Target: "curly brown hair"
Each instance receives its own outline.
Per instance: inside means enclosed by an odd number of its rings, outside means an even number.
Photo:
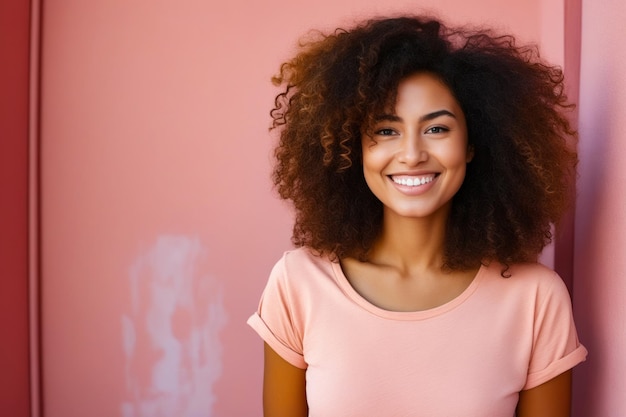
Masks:
[[[567,207],[577,159],[573,144],[576,135],[563,111],[571,107],[564,93],[562,70],[542,62],[535,46],[517,47],[514,37],[497,35],[487,29],[449,28],[435,18],[404,16],[369,20],[349,30],[340,29],[301,43],[301,50],[294,58],[282,64],[279,74],[273,78],[274,84],[285,88],[277,96],[271,114],[274,128],[279,128],[280,140],[275,152],[276,162],[273,180],[281,197],[293,201],[296,213],[292,241],[297,246],[303,246],[340,258],[348,256],[364,259],[381,229],[383,208],[381,203],[370,191],[364,180],[362,166],[361,134],[373,125],[373,117],[395,102],[398,85],[402,79],[417,72],[434,73],[448,86],[460,104],[467,120],[468,140],[474,152],[473,160],[468,164],[465,181],[453,199],[445,237],[444,266],[450,269],[464,269],[495,260],[507,265],[518,262],[533,261],[552,237],[551,224],[557,223]]]

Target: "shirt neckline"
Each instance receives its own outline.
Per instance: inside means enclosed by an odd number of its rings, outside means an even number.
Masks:
[[[431,309],[414,311],[398,311],[386,310],[371,303],[362,296],[354,289],[345,275],[338,260],[331,262],[335,280],[343,292],[353,301],[359,306],[365,310],[377,316],[387,319],[403,321],[419,320],[423,320],[435,317],[446,313],[454,309],[466,301],[477,289],[485,274],[486,267],[482,264],[471,282],[463,292],[453,299],[441,305]]]

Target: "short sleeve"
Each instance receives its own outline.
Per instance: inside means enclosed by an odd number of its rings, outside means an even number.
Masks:
[[[290,364],[302,369],[308,368],[303,356],[302,330],[299,325],[301,318],[296,316],[298,309],[294,307],[293,293],[295,289],[290,287],[285,266],[285,255],[276,264],[272,270],[260,301],[257,312],[250,317],[247,322],[272,349]]]
[[[578,339],[573,317],[570,297],[567,288],[559,276],[555,272],[549,283],[539,290],[537,308],[535,312],[535,319],[533,349],[526,384],[523,389],[527,390],[542,384],[570,369],[586,359],[587,351]]]

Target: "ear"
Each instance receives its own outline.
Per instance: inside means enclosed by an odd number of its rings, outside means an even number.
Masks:
[[[474,146],[472,145],[468,145],[467,150],[466,159],[466,163],[468,163],[472,161],[475,153],[474,150]]]

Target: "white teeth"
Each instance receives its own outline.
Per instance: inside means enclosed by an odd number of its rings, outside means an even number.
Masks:
[[[418,186],[423,185],[430,182],[434,179],[434,175],[423,177],[404,177],[400,178],[392,177],[392,179],[395,183],[406,186]]]

